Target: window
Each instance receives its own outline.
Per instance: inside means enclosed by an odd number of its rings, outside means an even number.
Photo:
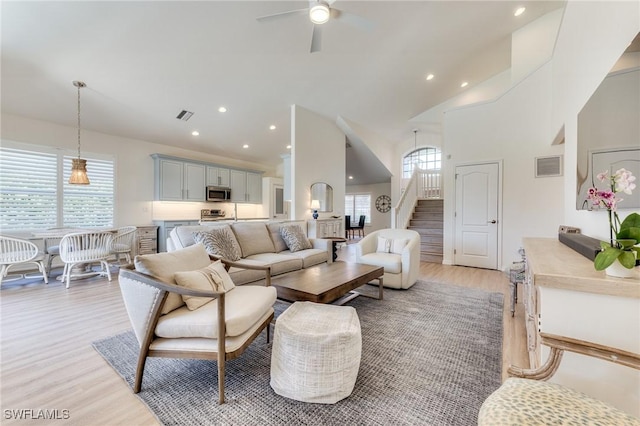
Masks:
[[[38,230],[56,227],[106,227],[113,226],[114,208],[114,160],[94,158],[84,155],[87,160],[87,171],[91,181],[90,186],[67,184],[70,174],[72,157],[62,152],[44,148],[40,149],[31,147],[26,149],[9,146],[3,140],[3,145],[0,149],[0,230]]]
[[[345,215],[350,215],[352,223],[357,223],[360,215],[365,215],[365,223],[370,224],[371,222],[371,194],[345,194]]]
[[[412,176],[416,163],[421,170],[441,170],[441,152],[435,148],[420,148],[406,155],[403,160],[403,178],[409,179]]]

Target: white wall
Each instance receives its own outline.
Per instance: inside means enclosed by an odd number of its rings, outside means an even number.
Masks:
[[[497,221],[502,230],[502,257],[499,261],[499,267],[519,258],[518,251],[523,236],[554,236],[562,219],[563,194],[561,177],[534,178],[535,157],[563,154],[563,146],[552,146],[547,136],[547,130],[550,122],[551,92],[539,88],[550,87],[552,66],[549,63],[494,102],[452,110],[445,114],[445,163],[444,184],[450,196],[445,196],[444,263],[453,264],[455,199],[453,192],[455,185],[455,169],[457,165],[486,161],[503,160],[503,205]]]
[[[371,232],[379,229],[388,228],[391,226],[391,216],[393,209],[386,213],[381,213],[376,209],[375,204],[377,197],[381,195],[385,195],[390,196],[391,190],[391,182],[385,183],[366,185],[346,185],[346,194],[358,194],[369,193],[371,196],[371,215],[370,219],[371,223],[365,226],[365,235]],[[392,206],[394,206],[397,200],[391,199]],[[352,218],[352,221],[357,221],[357,218]]]
[[[191,159],[265,171],[265,175],[273,175],[274,171],[262,165],[226,158],[140,140],[136,140],[84,130],[82,130],[82,152],[114,155],[116,165],[116,205],[114,226],[131,225],[148,225],[154,220],[187,220],[199,220],[201,208],[225,208],[228,215],[233,212],[233,204],[223,203],[165,202],[154,202],[154,163],[150,155],[156,153]],[[75,128],[3,113],[1,135],[2,140],[61,148],[75,151],[77,146],[77,129]],[[254,217],[259,215],[261,206],[247,204],[239,206],[239,214],[243,217]]]
[[[345,160],[345,136],[340,130],[335,123],[313,112],[298,105],[292,105],[291,110],[292,124],[291,122],[292,140],[291,160],[292,188],[291,219],[298,220],[308,220],[312,218],[312,212],[310,208],[310,186],[316,182],[325,182],[333,188],[333,212],[320,213],[320,218],[344,214],[345,176],[346,165]]]

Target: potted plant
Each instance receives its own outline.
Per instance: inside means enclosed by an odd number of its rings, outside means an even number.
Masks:
[[[624,193],[631,195],[636,186],[634,182],[636,178],[631,172],[623,168],[618,170],[610,177],[606,171],[596,176],[602,182],[609,181],[609,188],[605,190],[600,190],[594,186],[588,190],[588,198],[594,206],[607,209],[609,222],[610,234],[609,242],[601,242],[601,251],[594,260],[594,266],[597,271],[606,270],[609,275],[618,276],[631,276],[640,250],[640,215],[636,212],[629,214],[621,223],[617,211],[617,206],[623,199],[617,197],[617,194]],[[616,271],[609,269],[618,267]],[[620,270],[619,266],[625,268]]]

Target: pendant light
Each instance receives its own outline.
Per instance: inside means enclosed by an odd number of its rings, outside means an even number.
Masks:
[[[73,159],[72,160],[72,168],[71,175],[68,182],[69,184],[84,185],[89,185],[90,183],[87,175],[86,166],[86,160],[81,158],[81,135],[80,104],[80,89],[86,87],[85,83],[81,81],[72,81],[73,85],[77,88],[77,129],[78,135],[77,143],[78,157]]]

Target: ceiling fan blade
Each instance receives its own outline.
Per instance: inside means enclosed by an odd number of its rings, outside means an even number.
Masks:
[[[363,30],[370,31],[374,28],[375,24],[369,20],[360,16],[343,11],[335,8],[331,8],[331,17],[339,21]]]
[[[261,21],[267,21],[291,15],[296,15],[307,14],[309,9],[305,8],[303,9],[299,9],[282,12],[276,13],[274,14],[257,17],[256,20]]]
[[[313,29],[310,52],[311,53],[317,52],[321,50],[321,46],[322,26],[320,25],[315,25],[314,24]]]

